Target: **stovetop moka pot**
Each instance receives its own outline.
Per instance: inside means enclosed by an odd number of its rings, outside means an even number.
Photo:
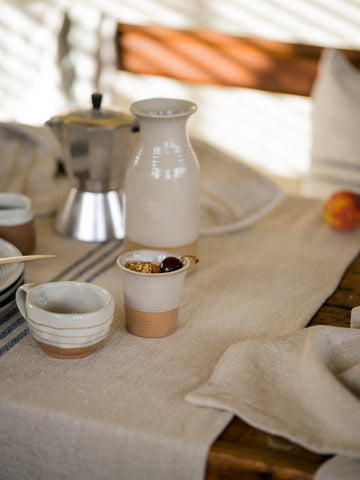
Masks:
[[[102,95],[95,92],[92,96],[92,108],[88,109],[71,111],[65,114],[53,117],[45,123],[57,137],[63,148],[65,168],[70,180],[71,187],[63,208],[58,212],[55,227],[60,234],[84,241],[104,241],[116,238],[121,240],[124,236],[124,215],[123,182],[127,162],[131,146],[131,137],[134,119],[131,114],[112,109],[105,109],[101,107]]]

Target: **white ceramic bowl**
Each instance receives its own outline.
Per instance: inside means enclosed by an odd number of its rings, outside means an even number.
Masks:
[[[86,356],[93,352],[108,334],[114,317],[115,303],[112,294],[104,288],[90,283],[68,281],[70,282],[54,282],[40,285],[26,284],[19,288],[16,295],[17,306],[26,320],[30,333],[46,353],[61,358],[74,358]]]

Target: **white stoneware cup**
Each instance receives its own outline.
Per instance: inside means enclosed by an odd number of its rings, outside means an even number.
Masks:
[[[160,264],[164,258],[175,255],[166,251],[152,250],[145,249],[126,252],[118,257],[117,263],[122,273],[124,292],[124,304],[127,330],[133,334],[142,337],[166,337],[175,331],[184,280],[191,261],[186,257],[181,258],[184,267],[174,271],[163,273],[143,273],[131,270],[125,266],[128,261],[134,262],[139,261],[149,261]]]
[[[29,197],[15,193],[0,193],[0,236],[14,245],[25,255],[30,253],[34,249],[36,241],[36,237],[34,219],[31,205],[31,201]]]
[[[36,285],[32,284],[21,285],[16,293],[16,302],[21,314],[25,318],[30,332],[35,340],[46,353],[52,356],[62,358],[75,358],[87,356],[92,353],[107,336],[114,317],[115,303],[112,294],[100,286],[84,282],[64,281],[66,282],[54,282]]]

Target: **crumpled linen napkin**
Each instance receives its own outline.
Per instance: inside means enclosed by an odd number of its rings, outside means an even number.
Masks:
[[[238,160],[226,154],[214,146],[196,138],[192,138],[191,143],[198,158],[200,166],[201,190],[200,235],[219,235],[233,232],[246,227],[258,220],[277,206],[284,197],[282,190],[276,184],[266,177]]]
[[[200,235],[224,234],[238,230],[253,223],[272,210],[283,198],[283,193],[279,187],[269,179],[239,161],[226,155],[215,147],[197,139],[192,139],[192,144],[199,160],[201,176],[201,202]],[[0,156],[3,174],[0,179],[0,191],[7,191],[23,193],[31,198],[34,212],[39,215],[51,214],[59,210],[62,206],[69,188],[68,178],[57,176],[57,160],[63,157],[61,145],[49,128],[45,126],[34,126],[11,122],[9,123],[0,123]]]
[[[62,155],[60,144],[47,126],[34,126],[13,122],[1,122],[0,127],[0,158],[2,173],[0,180],[0,192],[14,192],[24,194],[30,197],[32,201],[32,209],[36,215],[45,215],[50,214],[57,210],[69,187],[67,178],[57,175],[58,166],[57,161]]]
[[[195,405],[206,407],[212,407],[231,411],[253,426],[270,433],[282,436],[317,453],[342,455],[342,462],[346,462],[346,456],[352,459],[360,459],[360,329],[325,326],[314,326],[296,332],[284,337],[268,339],[257,339],[237,343],[227,349],[221,358],[208,381],[187,395],[186,400]],[[357,469],[358,478],[360,478],[360,470]],[[326,479],[319,476],[317,480]],[[358,468],[360,463],[354,462]]]
[[[314,480],[359,480],[360,476],[360,459],[348,457],[342,455],[338,455],[333,457],[324,463],[317,471],[314,476]]]

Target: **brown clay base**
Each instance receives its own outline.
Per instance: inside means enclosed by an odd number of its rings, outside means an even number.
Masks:
[[[153,313],[149,312],[141,312],[125,306],[126,322],[127,331],[137,336],[149,338],[157,338],[169,336],[171,334],[175,331],[179,308],[166,312]]]
[[[95,344],[84,347],[74,348],[60,348],[52,345],[46,344],[37,340],[36,341],[40,346],[45,353],[56,358],[69,359],[81,358],[89,355],[94,352],[103,340]]]
[[[23,224],[7,226],[6,225],[0,226],[0,237],[8,241],[17,247],[24,256],[32,252],[35,247],[36,241],[36,237],[35,224],[33,219]]]

